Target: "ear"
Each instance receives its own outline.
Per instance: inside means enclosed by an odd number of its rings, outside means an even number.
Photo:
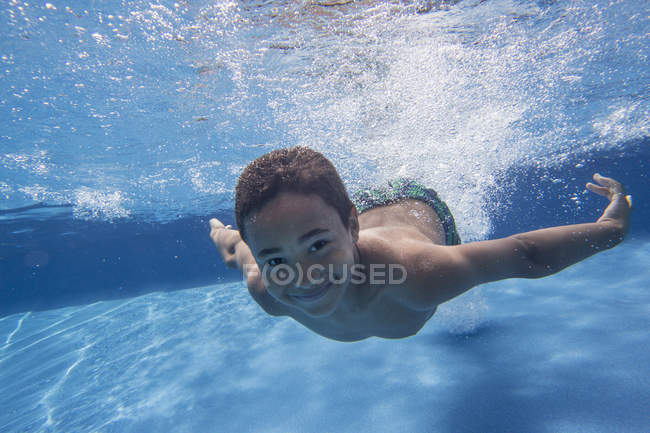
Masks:
[[[348,218],[348,229],[350,234],[355,244],[358,240],[359,236],[359,230],[358,213],[355,205],[353,205]]]

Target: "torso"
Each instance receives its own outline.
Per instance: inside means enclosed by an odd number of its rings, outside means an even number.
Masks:
[[[336,314],[325,319],[317,319],[295,312],[290,315],[308,328],[325,337],[341,341],[356,341],[373,336],[385,338],[402,338],[414,335],[419,331],[435,312],[435,308],[428,310],[414,310],[405,306],[399,302],[399,294],[391,291],[391,285],[367,285],[360,288],[359,304],[347,314]],[[363,264],[382,263],[373,251],[377,250],[376,245],[388,243],[399,249],[399,244],[405,240],[420,240],[444,245],[445,237],[442,223],[436,213],[426,204],[420,200],[406,199],[394,204],[371,209],[359,215],[360,232],[358,245]]]

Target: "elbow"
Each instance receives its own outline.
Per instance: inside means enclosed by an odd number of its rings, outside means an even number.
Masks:
[[[526,278],[533,279],[545,277],[555,272],[548,266],[546,266],[540,262],[539,257],[540,256],[538,248],[535,242],[523,235],[515,235],[510,237],[517,242],[517,251],[519,255],[514,273],[516,278]]]

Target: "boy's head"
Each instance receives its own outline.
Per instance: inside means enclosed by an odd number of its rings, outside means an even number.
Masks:
[[[278,301],[296,308],[313,317],[321,317],[331,314],[345,297],[351,277],[350,271],[358,259],[355,248],[359,229],[356,209],[348,197],[344,186],[333,165],[322,154],[304,147],[296,147],[289,149],[280,149],[261,156],[246,167],[239,180],[236,191],[236,218],[241,237],[248,244],[265,279],[266,291]]]
[[[314,194],[318,196],[327,204],[336,210],[344,226],[348,228],[349,216],[354,206],[349,197],[341,179],[332,163],[321,153],[305,147],[298,146],[292,148],[275,150],[261,156],[249,164],[244,170],[239,179],[236,189],[235,211],[237,225],[242,238],[245,242],[247,238],[245,223],[247,217],[260,210],[281,192],[288,192],[304,194]]]

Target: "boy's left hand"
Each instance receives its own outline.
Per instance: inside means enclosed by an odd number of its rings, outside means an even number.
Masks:
[[[594,181],[598,182],[599,185],[589,182],[586,184],[586,188],[590,191],[600,195],[606,197],[611,201],[614,199],[617,194],[625,195],[625,191],[621,183],[611,178],[605,177],[597,173],[593,175]]]
[[[586,188],[590,191],[608,198],[610,203],[605,210],[597,222],[601,222],[610,221],[620,226],[624,234],[628,232],[630,214],[632,209],[632,196],[626,195],[625,190],[621,183],[611,178],[602,176],[596,172],[593,177],[594,181],[599,184],[587,183]]]

